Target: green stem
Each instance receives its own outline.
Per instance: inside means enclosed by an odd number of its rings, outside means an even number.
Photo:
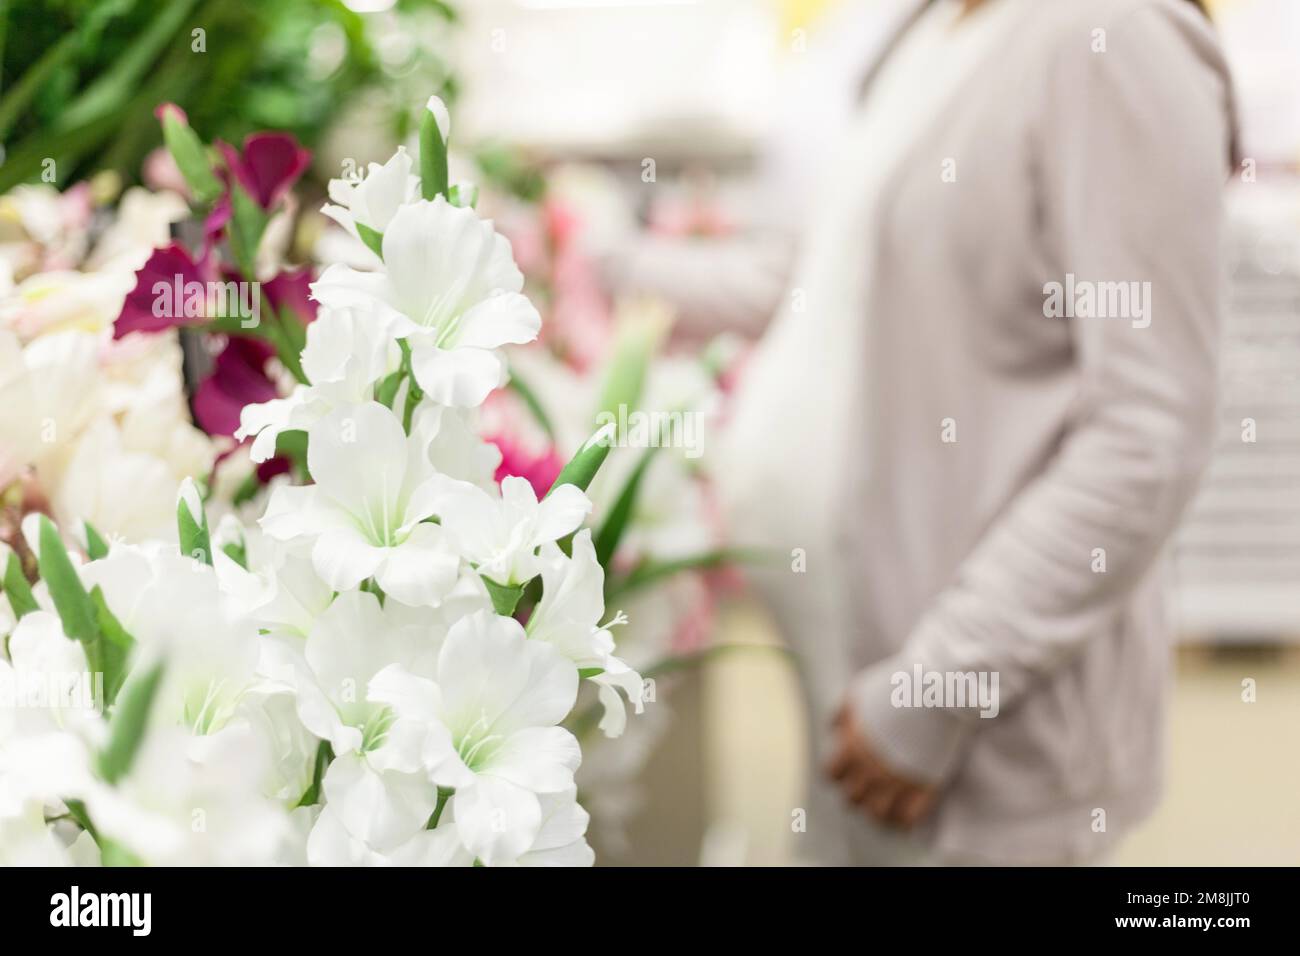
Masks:
[[[436,829],[439,823],[442,814],[449,799],[455,792],[453,788],[438,787],[437,802],[434,810],[426,825],[426,829],[431,830]]]
[[[408,385],[403,414],[403,429],[409,435],[411,431],[411,427],[414,411],[423,399],[423,392],[416,381],[411,364],[411,348],[405,339],[398,340],[402,355],[400,371],[406,378]]]

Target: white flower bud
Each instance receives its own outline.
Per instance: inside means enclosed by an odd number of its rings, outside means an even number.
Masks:
[[[437,123],[440,134],[444,143],[447,142],[450,131],[450,117],[448,109],[442,99],[436,96],[431,96],[426,105],[427,110],[433,114]]]
[[[192,478],[186,477],[181,483],[178,493],[178,501],[184,502],[196,527],[202,527],[204,522],[204,514],[201,496]]]

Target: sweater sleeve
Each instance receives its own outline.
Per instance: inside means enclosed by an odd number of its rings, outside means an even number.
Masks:
[[[891,676],[898,672],[997,672],[1000,708],[1008,709],[1042,677],[1068,662],[1092,636],[1102,633],[1161,552],[1196,486],[1214,440],[1220,303],[1222,191],[1231,149],[1228,78],[1209,27],[1189,4],[1147,0],[1109,18],[1104,52],[1093,52],[1091,27],[1063,38],[1044,88],[1031,146],[1041,198],[1044,242],[1059,282],[1148,283],[1147,311],[1132,318],[1069,318],[1080,385],[1066,434],[1050,465],[1011,502],[960,566],[951,584],[933,601],[895,655],[857,675],[849,695],[864,730],[894,767],[921,780],[940,781],[951,774],[979,720],[976,708],[897,708],[890,705]],[[1105,549],[1105,571],[1094,570],[1096,549]]]

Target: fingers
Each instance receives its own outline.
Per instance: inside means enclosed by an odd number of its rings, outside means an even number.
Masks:
[[[880,823],[904,829],[912,829],[931,812],[937,799],[937,794],[933,787],[913,782],[895,774],[876,757],[869,744],[857,731],[846,708],[841,708],[833,720],[835,742],[832,755],[826,766],[826,774],[838,784],[847,801],[859,807],[868,818]]]
[[[936,794],[932,788],[924,787],[907,788],[897,795],[889,810],[887,818],[888,822],[905,830],[911,830],[928,815],[935,802]]]

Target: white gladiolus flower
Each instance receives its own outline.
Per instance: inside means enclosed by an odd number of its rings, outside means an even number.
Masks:
[[[149,865],[267,865],[277,861],[282,841],[289,837],[289,817],[265,793],[273,770],[269,743],[248,725],[237,722],[211,735],[195,736],[178,727],[153,728],[146,736],[127,776],[113,786],[98,785],[87,795],[86,806],[97,830]]]
[[[435,514],[435,492],[440,480],[428,458],[429,437],[418,433],[408,437],[391,411],[376,402],[336,409],[309,428],[308,462],[314,486],[282,486],[275,489],[260,525],[267,534],[276,539],[313,538],[312,561],[317,572],[328,585],[338,591],[353,589],[372,576],[386,593],[409,605],[436,605],[456,581],[459,558],[449,547],[442,528],[425,520]]]
[[[526,479],[508,475],[502,482],[500,496],[464,482],[441,480],[435,495],[437,512],[442,516],[442,526],[461,554],[477,565],[480,574],[503,586],[512,586],[528,581],[542,570],[542,560],[536,555],[537,548],[562,538],[576,530],[591,510],[590,502],[582,491],[571,485],[561,485],[539,502],[531,485]]]
[[[538,795],[568,791],[581,758],[577,740],[557,724],[568,714],[576,698],[578,674],[572,664],[547,644],[528,641],[517,621],[481,612],[458,621],[449,632],[439,654],[435,680],[418,677],[400,666],[388,667],[369,682],[369,699],[389,706],[396,719],[393,726],[419,745],[419,758],[435,784],[456,789],[452,804],[457,830],[464,846],[487,865],[515,861],[532,847],[542,827],[542,810]]]
[[[415,378],[428,397],[437,404],[465,407],[477,406],[504,381],[505,365],[497,351],[502,345],[532,342],[540,328],[540,316],[521,291],[524,277],[514,263],[509,242],[470,209],[456,207],[441,198],[401,206],[383,236],[384,271],[366,274],[341,265],[330,266],[312,288],[317,300],[329,307],[356,307],[371,310],[378,320],[391,322],[391,334],[409,341]]]
[[[372,398],[372,386],[396,366],[394,345],[373,320],[350,309],[322,309],[316,320],[308,326],[306,345],[302,354],[302,367],[311,385],[298,384],[287,398],[247,406],[242,410],[240,427],[233,436],[238,440],[254,437],[249,456],[255,462],[265,461],[275,454],[277,438],[283,431],[305,429],[337,407],[365,402]]]
[[[412,159],[400,145],[396,154],[385,165],[370,163],[365,178],[358,183],[345,179],[331,179],[328,186],[331,203],[324,206],[321,211],[355,235],[359,224],[382,235],[400,207],[419,198],[419,179],[412,174]]]
[[[616,689],[621,689],[640,714],[644,710],[642,677],[614,654],[614,640],[609,630],[598,623],[604,609],[604,572],[597,561],[590,530],[585,529],[573,537],[571,558],[567,558],[556,544],[547,544],[542,547],[544,594],[530,618],[526,628],[529,638],[549,643],[581,669],[599,671],[591,678],[598,686],[598,696],[605,711],[599,727],[608,737],[620,736],[626,725],[625,708]]]

